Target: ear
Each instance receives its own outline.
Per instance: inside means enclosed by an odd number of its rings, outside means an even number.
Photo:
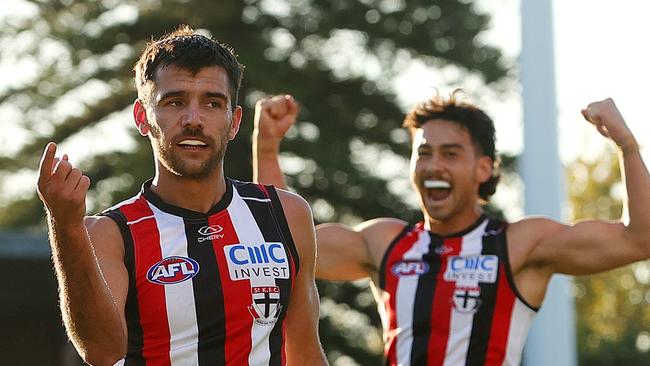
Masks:
[[[480,156],[477,161],[476,170],[476,176],[480,183],[483,183],[487,181],[492,177],[493,171],[493,161],[490,157],[486,156]]]
[[[240,106],[236,106],[232,114],[232,116],[230,128],[228,132],[228,140],[233,140],[237,134],[239,130],[242,116],[242,109]]]
[[[144,106],[140,100],[136,99],[133,106],[133,113],[134,121],[139,132],[143,136],[147,136],[150,129],[149,123],[148,122],[146,110]]]

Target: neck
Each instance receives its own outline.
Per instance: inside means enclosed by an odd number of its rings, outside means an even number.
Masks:
[[[175,206],[194,211],[205,213],[209,211],[215,204],[221,200],[226,191],[225,177],[220,166],[213,175],[200,179],[194,178],[190,178],[174,175],[168,172],[162,173],[158,169],[152,183],[151,190],[165,202]]]
[[[475,223],[483,213],[481,206],[477,204],[477,205],[462,212],[452,214],[448,217],[437,219],[429,215],[426,211],[424,212],[425,220],[425,229],[439,235],[447,235],[463,231]]]

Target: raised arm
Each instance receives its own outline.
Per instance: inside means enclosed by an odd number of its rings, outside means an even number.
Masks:
[[[531,260],[550,265],[552,271],[577,275],[594,273],[611,269],[650,257],[650,182],[650,176],[639,152],[638,143],[611,98],[599,102],[591,103],[582,113],[586,120],[593,124],[602,135],[612,140],[618,146],[620,163],[627,192],[627,209],[629,216],[629,223],[625,224],[623,220],[611,222],[596,220],[585,221],[572,226],[566,226],[548,222],[536,226],[545,227],[543,238],[531,253]]]
[[[49,143],[46,148],[40,163],[37,189],[39,196],[45,205],[48,221],[51,250],[59,286],[59,296],[62,315],[69,336],[79,353],[87,363],[95,365],[112,365],[126,354],[126,328],[123,311],[127,285],[126,270],[121,261],[122,240],[117,225],[107,218],[88,218],[84,224],[85,200],[90,180],[69,163],[65,155],[60,159],[55,159],[56,147],[55,143]]]
[[[265,184],[271,184],[282,189],[286,189],[287,185],[283,174],[280,167],[278,158],[281,140],[289,129],[295,122],[300,108],[291,95],[281,95],[259,100],[256,104],[254,121],[253,142],[253,181]]]
[[[310,209],[306,202],[300,196],[284,191],[278,191],[292,236],[299,256],[300,266],[297,278],[293,288],[286,319],[287,353],[287,364],[301,366],[328,365],[321,347],[318,335],[319,307],[319,299],[314,277],[314,271],[316,247],[313,222]]]

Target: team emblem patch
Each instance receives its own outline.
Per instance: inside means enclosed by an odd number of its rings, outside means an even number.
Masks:
[[[252,304],[248,307],[248,311],[254,319],[255,323],[262,326],[271,326],[276,323],[282,309],[282,305],[280,301],[280,288],[277,286],[257,286],[251,288],[252,294]]]
[[[193,259],[187,257],[177,256],[171,256],[163,259],[152,266],[147,272],[147,278],[150,282],[163,285],[174,284],[182,282],[192,278],[199,272],[199,264]]]
[[[424,274],[429,271],[429,265],[427,262],[419,260],[403,260],[395,263],[391,268],[392,273],[396,276],[400,277],[403,276],[419,276]]]
[[[456,311],[462,313],[473,313],[477,311],[481,304],[480,293],[480,287],[460,287],[455,289],[452,301],[453,301],[453,306]]]

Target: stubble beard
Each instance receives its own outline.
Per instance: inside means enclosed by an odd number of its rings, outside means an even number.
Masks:
[[[162,140],[162,134],[158,127],[152,124],[151,129],[152,141],[152,145],[155,155],[160,162],[169,172],[178,177],[196,180],[202,180],[212,175],[222,162],[227,148],[228,140],[224,134],[217,149],[213,149],[216,145],[212,140],[209,147],[211,151],[208,158],[202,162],[197,166],[196,162],[190,162],[184,159],[178,154],[174,153],[175,144],[174,141]],[[187,129],[181,136],[192,136],[201,135]]]

